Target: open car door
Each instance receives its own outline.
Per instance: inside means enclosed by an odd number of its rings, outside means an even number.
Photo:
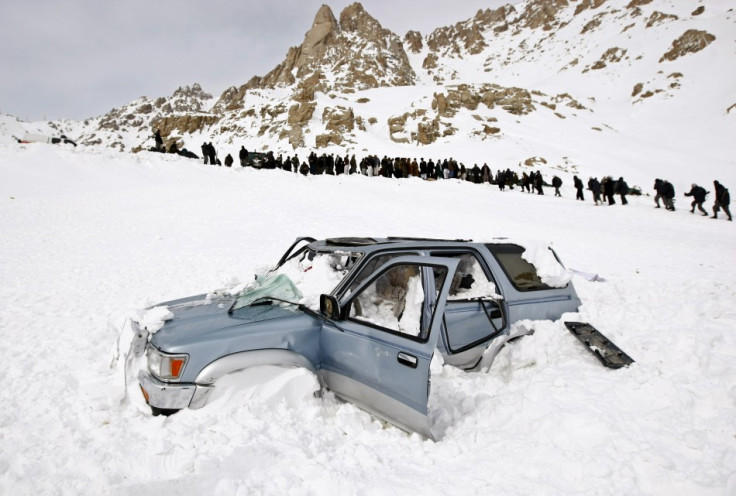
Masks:
[[[335,319],[326,320],[321,333],[321,372],[324,383],[338,395],[360,406],[370,412],[406,430],[416,432],[433,439],[428,416],[429,380],[430,363],[438,340],[446,300],[458,261],[447,258],[420,256],[402,256],[393,259],[377,269],[351,292],[341,297]]]

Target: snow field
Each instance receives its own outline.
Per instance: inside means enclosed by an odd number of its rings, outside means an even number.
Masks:
[[[283,172],[217,168],[167,155],[84,151],[48,146],[0,145],[0,376],[4,381],[0,411],[0,493],[7,494],[391,494],[420,491],[424,494],[648,494],[727,495],[736,491],[736,336],[736,262],[736,233],[732,223],[688,213],[680,190],[677,212],[654,209],[651,197],[631,197],[631,205],[606,207],[575,201],[570,180],[563,187],[563,198],[532,195],[454,181],[389,180],[354,176],[304,177]],[[316,398],[314,377],[302,370],[255,370],[230,380],[245,390],[221,388],[213,405],[167,417],[151,417],[139,395],[124,393],[113,352],[128,315],[145,306],[248,281],[259,268],[274,263],[294,237],[395,235],[487,239],[495,236],[549,241],[568,268],[600,275],[605,283],[572,278],[584,306],[558,322],[521,322],[536,332],[505,347],[487,373],[468,373],[433,363],[432,414],[444,437],[435,443],[401,431],[326,393]],[[563,319],[589,321],[637,361],[631,368],[615,371],[602,367],[564,327]]]

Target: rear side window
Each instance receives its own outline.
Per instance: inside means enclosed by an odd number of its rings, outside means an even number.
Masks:
[[[519,291],[533,291],[554,289],[541,281],[534,266],[530,263],[523,259],[521,255],[525,251],[523,247],[511,244],[487,244],[486,247],[492,253],[515,288]]]

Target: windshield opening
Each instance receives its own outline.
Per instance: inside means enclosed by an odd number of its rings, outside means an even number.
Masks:
[[[319,311],[319,298],[321,294],[330,294],[350,272],[355,266],[362,255],[361,253],[340,251],[318,252],[308,248],[297,256],[288,260],[274,271],[261,275],[256,275],[256,280],[238,293],[232,309],[240,308],[257,302],[272,299],[276,302],[280,300],[303,305],[315,311]]]

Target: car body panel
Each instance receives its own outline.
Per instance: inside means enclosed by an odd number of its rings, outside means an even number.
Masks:
[[[398,257],[378,269],[375,276],[367,279],[340,303],[345,306],[366,287],[392,267],[408,264],[423,266],[424,298],[422,305],[423,319],[429,319],[427,335],[425,339],[390,332],[356,319],[348,319],[324,324],[320,338],[322,376],[326,385],[340,396],[403,428],[433,438],[428,415],[429,369],[439,335],[447,292],[457,264],[456,260],[431,257]],[[448,270],[441,287],[434,289],[434,278],[427,277],[427,270],[430,266],[441,267]],[[435,302],[432,295],[435,289],[439,291]]]

